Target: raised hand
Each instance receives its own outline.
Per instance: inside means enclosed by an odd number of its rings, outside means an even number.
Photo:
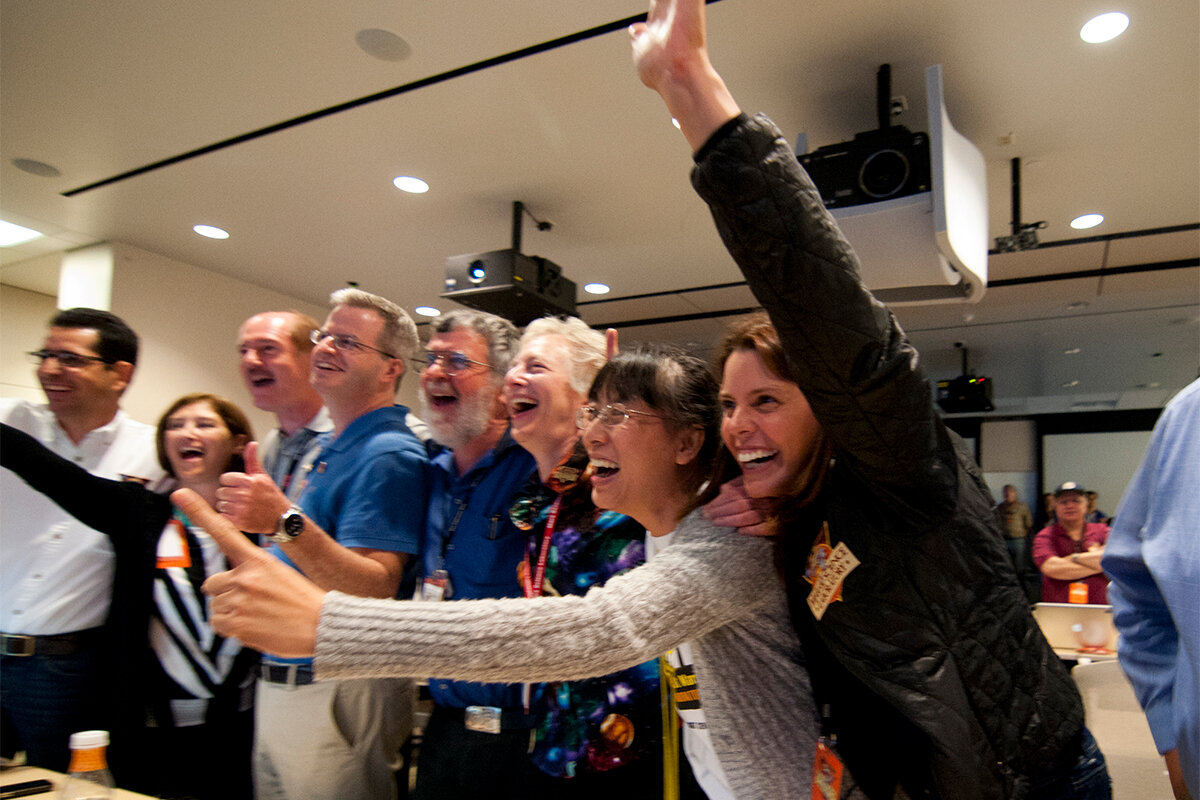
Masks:
[[[661,95],[693,150],[698,150],[719,127],[741,111],[724,83],[710,63],[707,50],[704,0],[651,0],[647,21],[630,26],[634,63],[641,81]]]
[[[182,488],[171,495],[172,502],[195,524],[205,529],[221,549],[233,566],[231,570],[210,576],[203,585],[203,591],[211,597],[210,623],[219,634],[237,638],[249,647],[284,657],[306,657],[314,654],[317,623],[325,592],[302,575],[247,539],[228,519],[217,513],[196,493]]]
[[[239,529],[246,532],[265,533],[274,532],[281,515],[285,513],[291,504],[262,467],[257,456],[258,442],[250,442],[244,452],[245,472],[228,472],[220,476],[220,486],[216,491],[217,510],[231,521]]]

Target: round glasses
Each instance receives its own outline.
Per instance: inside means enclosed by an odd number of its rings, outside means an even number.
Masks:
[[[335,351],[352,352],[363,350],[369,350],[389,358],[397,358],[392,354],[366,344],[358,340],[354,336],[345,334],[335,334],[319,329],[310,330],[310,341],[314,344],[320,344],[327,339],[331,340],[331,345]]]
[[[468,358],[464,353],[455,351],[436,352],[428,350],[421,359],[413,359],[419,364],[426,368],[428,368],[440,363],[443,372],[449,377],[453,377],[459,373],[469,370],[473,365],[490,369],[493,365]]]
[[[40,350],[26,353],[30,362],[40,366],[48,359],[54,358],[62,368],[71,369],[80,369],[92,363],[113,364],[113,361],[100,357],[81,354],[60,350]]]
[[[579,408],[576,415],[576,424],[579,429],[585,429],[593,422],[598,420],[606,427],[615,427],[623,423],[633,415],[656,419],[666,419],[666,417],[630,409],[619,403],[599,407],[592,405],[586,405]]]

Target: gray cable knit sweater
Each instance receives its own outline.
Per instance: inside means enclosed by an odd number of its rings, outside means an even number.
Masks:
[[[783,585],[774,567],[772,541],[714,527],[696,510],[679,523],[673,544],[644,565],[591,590],[586,596],[421,603],[366,599],[330,592],[321,610],[314,665],[317,679],[436,675],[447,678],[491,682],[541,682],[603,675],[658,656],[682,642],[692,642],[699,695],[716,752],[737,799],[778,800],[809,796],[818,723],[800,647],[790,622]]]

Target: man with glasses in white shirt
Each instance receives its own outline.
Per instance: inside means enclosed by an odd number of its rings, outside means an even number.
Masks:
[[[137,685],[138,670],[146,654],[149,592],[138,593],[139,552],[129,543],[119,543],[73,519],[67,512],[7,471],[0,471],[0,725],[0,741],[5,758],[23,749],[28,763],[60,771],[68,767],[70,733],[93,728],[114,730],[112,765],[119,774],[121,725],[141,725],[142,719],[121,721],[117,715],[136,705],[122,702]],[[0,420],[35,437],[50,450],[103,478],[137,481],[155,488],[165,474],[157,461],[153,427],[130,419],[120,408],[120,398],[132,379],[138,357],[139,339],[123,320],[102,309],[75,308],[61,311],[52,318],[41,349],[29,354],[47,401],[44,405],[11,398],[0,399]]]
[[[256,444],[246,448],[247,472],[224,474],[217,495],[217,509],[244,531],[270,535],[272,553],[326,589],[367,597],[395,598],[406,560],[419,552],[427,501],[426,447],[406,426],[407,407],[395,403],[395,392],[419,345],[415,325],[405,312],[389,300],[350,287],[331,294],[331,310],[321,329],[312,330],[310,382],[328,410],[333,428],[316,456],[293,481],[294,503],[258,463]],[[310,660],[281,658],[264,653],[256,701],[254,772],[256,800],[301,800],[324,797],[390,800],[397,795],[396,772],[401,763],[400,751],[412,724],[412,683],[395,679],[314,683]]]

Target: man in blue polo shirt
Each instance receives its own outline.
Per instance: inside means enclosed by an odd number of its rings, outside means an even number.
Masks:
[[[508,513],[514,497],[535,470],[535,461],[508,434],[508,411],[499,396],[519,336],[511,323],[493,315],[472,311],[453,311],[435,319],[421,378],[422,414],[436,441],[448,448],[431,462],[430,504],[422,559],[424,576],[419,595],[427,601],[521,596],[516,570],[523,556],[525,535],[512,524]],[[428,684],[435,706],[423,733],[415,795],[418,800],[516,797],[529,775],[528,751],[533,720],[524,710],[521,685],[460,682],[433,677]]]
[[[406,559],[418,551],[425,524],[428,464],[425,447],[404,423],[409,409],[393,401],[407,361],[416,355],[418,340],[414,323],[403,310],[386,299],[355,289],[342,289],[331,296],[332,309],[321,329],[312,332],[311,382],[328,409],[333,426],[316,457],[295,480],[302,481],[294,506],[256,462],[254,445],[247,448],[247,472],[222,475],[217,508],[244,531],[271,534],[273,553],[323,588],[368,597],[395,598]],[[396,798],[400,749],[411,728],[412,686],[408,680],[367,680],[313,683],[310,661],[265,655],[256,700],[254,772],[256,800],[303,800],[323,797],[387,800]]]

